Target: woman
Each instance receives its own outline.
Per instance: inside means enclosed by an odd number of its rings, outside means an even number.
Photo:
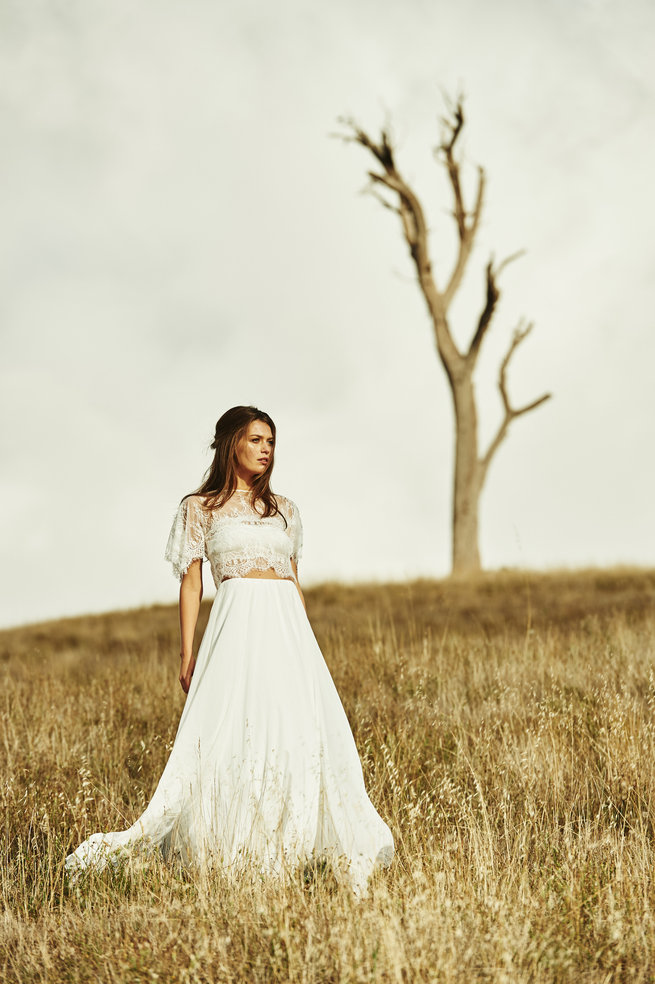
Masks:
[[[165,554],[181,582],[179,604],[181,639],[180,683],[187,696],[172,751],[153,797],[142,816],[127,831],[93,835],[65,860],[73,877],[90,864],[97,868],[135,848],[160,848],[165,856],[178,852],[186,863],[214,861],[238,873],[251,865],[259,872],[276,873],[314,856],[347,862],[353,891],[363,892],[375,864],[389,865],[394,851],[393,837],[367,797],[360,761],[346,715],[305,613],[304,600],[296,572],[303,538],[300,517],[294,502],[270,490],[276,432],[272,418],[255,408],[238,406],[227,411],[216,424],[213,462],[200,489],[182,499],[172,526]],[[196,660],[193,655],[193,641],[203,591],[201,562],[208,558],[217,591]]]

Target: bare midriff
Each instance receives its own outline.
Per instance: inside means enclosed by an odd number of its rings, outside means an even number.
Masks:
[[[256,579],[277,579],[294,581],[294,577],[282,577],[272,568],[264,570],[253,569],[244,575],[240,575],[239,578]],[[222,577],[222,581],[235,578],[230,576]]]

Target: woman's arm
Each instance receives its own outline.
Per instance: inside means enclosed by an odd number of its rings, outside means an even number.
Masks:
[[[196,559],[190,565],[183,577],[180,588],[179,603],[180,632],[181,640],[180,656],[181,662],[179,678],[184,694],[188,693],[195,666],[195,658],[193,654],[193,645],[200,604],[203,593],[202,570],[202,563],[201,559]]]
[[[306,612],[306,605],[303,593],[300,587],[298,579],[298,570],[296,561],[291,558],[291,564],[295,577],[295,583],[303,605]]]

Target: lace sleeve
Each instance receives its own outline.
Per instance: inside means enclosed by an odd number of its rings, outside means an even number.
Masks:
[[[302,555],[303,539],[303,529],[300,515],[297,505],[290,500],[287,500],[288,510],[287,520],[289,524],[287,531],[292,543],[291,558],[297,565]]]
[[[165,552],[165,559],[173,564],[173,574],[181,581],[193,560],[198,559],[205,560],[205,531],[203,509],[196,497],[187,497],[180,503],[171,528]]]

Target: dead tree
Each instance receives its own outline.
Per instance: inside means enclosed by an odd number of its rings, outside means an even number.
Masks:
[[[504,414],[499,427],[485,452],[480,455],[478,445],[478,418],[473,377],[482,344],[491,322],[500,296],[498,279],[503,268],[520,254],[515,254],[495,265],[492,257],[485,267],[485,301],[467,349],[461,352],[454,340],[449,323],[449,309],[465,273],[479,226],[485,196],[485,171],[479,166],[475,199],[472,210],[466,209],[461,179],[461,161],[456,155],[456,145],[464,124],[463,106],[460,100],[448,118],[442,118],[442,139],[434,154],[446,169],[453,196],[453,216],[457,231],[457,255],[448,278],[439,286],[429,255],[428,230],[422,206],[416,194],[397,169],[389,132],[382,130],[378,144],[351,119],[339,121],[348,128],[342,139],[360,144],[369,151],[380,167],[368,172],[374,192],[383,205],[398,214],[432,323],[437,350],[448,379],[453,399],[456,435],[452,525],[452,570],[455,575],[480,571],[478,524],[479,500],[490,464],[514,419],[533,410],[550,398],[548,393],[521,407],[512,407],[507,390],[507,370],[513,354],[532,329],[532,324],[519,323],[500,367],[498,383]],[[380,186],[387,191],[382,194],[377,190]]]

